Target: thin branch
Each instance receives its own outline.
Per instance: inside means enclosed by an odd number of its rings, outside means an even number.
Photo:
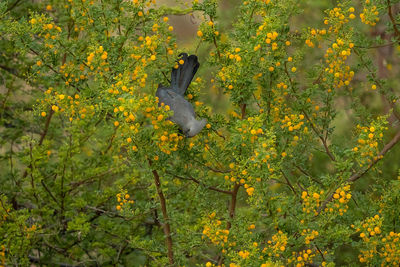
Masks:
[[[159,198],[164,219],[163,226],[164,233],[166,238],[166,247],[167,245],[169,263],[174,266],[173,246],[170,227],[169,217],[167,211],[166,202],[165,197],[162,191],[160,179],[159,175],[157,171],[158,170],[152,170],[152,173],[154,177],[154,180]],[[152,162],[149,158],[148,161],[151,168],[153,166]]]
[[[357,173],[351,176],[348,180],[348,182],[354,182],[360,178],[373,167],[376,163],[380,161],[387,152],[400,141],[400,130],[389,143],[387,143],[378,155],[369,165],[365,170],[359,173]]]
[[[176,178],[183,180],[189,180],[195,182],[195,183],[203,186],[207,189],[222,193],[231,195],[232,193],[232,191],[223,190],[212,186],[206,185],[200,181],[189,175],[189,178],[187,178],[168,172],[165,173],[172,175]]]
[[[240,184],[238,183],[237,182],[234,186],[233,190],[231,196],[232,194],[232,196],[229,208],[229,215],[230,219],[227,223],[227,225],[226,229],[228,230],[230,229],[232,225],[232,221],[234,217],[236,208],[237,197],[238,191],[240,187]]]
[[[387,143],[375,159],[369,164],[367,168],[363,170],[352,175],[347,181],[347,183],[351,183],[356,181],[362,177],[365,174],[377,163],[382,159],[384,155],[400,141],[400,131],[396,133],[396,134],[389,143]],[[321,211],[324,210],[327,205],[333,198],[333,193],[331,193],[328,198],[324,201],[316,213],[320,214]]]
[[[396,41],[397,42],[392,42],[385,44],[370,46],[356,46],[356,45],[354,46],[355,48],[370,49],[380,48],[390,46],[392,46],[398,42]]]
[[[16,7],[19,3],[21,0],[17,0],[9,7],[8,7],[5,13],[9,12],[10,11]]]
[[[39,144],[39,146],[41,146],[43,142],[45,137],[46,137],[49,127],[51,119],[54,113],[54,112],[50,106],[49,116],[46,119],[45,126],[44,130],[40,137]]]
[[[311,175],[299,166],[295,164],[293,165],[302,173],[306,176],[308,177],[315,182],[321,185],[322,185],[324,184],[320,181],[311,176]]]
[[[327,146],[326,138],[323,138],[317,129],[315,128],[313,123],[306,112],[303,109],[303,114],[306,118],[310,125],[312,129],[319,138],[321,141],[324,147],[327,154],[332,161],[336,161],[335,157],[333,155],[329,149],[328,144]]]
[[[297,197],[297,193],[296,191],[292,185],[288,178],[282,170],[281,169],[281,173],[282,173],[284,178],[285,178],[287,184],[295,194]]]
[[[49,194],[52,199],[59,205],[59,204],[57,200],[50,190],[49,189],[45,183],[43,179],[42,178],[41,183],[45,189]]]
[[[326,138],[323,137],[315,127],[307,113],[306,113],[304,109],[302,111],[303,114],[306,118],[310,125],[312,129],[319,138],[321,141],[324,147],[327,154],[332,161],[336,161],[335,157],[333,155],[329,149],[328,144],[327,146]],[[284,69],[287,76],[289,80],[292,90],[292,91],[296,92],[294,90],[294,85],[289,73],[287,69],[287,61],[285,61],[284,64]],[[319,82],[318,81],[320,78],[319,76],[315,82]],[[321,73],[320,76],[322,75]]]
[[[395,33],[396,38],[397,37],[400,37],[400,32],[398,28],[397,29],[397,24],[395,19],[392,13],[392,7],[390,1],[391,0],[387,0],[388,14],[391,21],[393,25],[393,29]]]

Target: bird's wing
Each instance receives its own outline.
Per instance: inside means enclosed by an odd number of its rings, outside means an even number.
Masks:
[[[192,104],[189,102],[181,95],[172,90],[167,90],[167,94],[168,94],[172,101],[172,106],[170,106],[173,111],[174,111],[174,115],[178,116],[195,117],[195,113]]]
[[[197,56],[193,55],[189,56],[185,53],[180,54],[181,58],[184,62],[183,64],[179,64],[177,69],[173,68],[171,75],[171,87],[177,94],[184,95],[200,65]]]
[[[195,112],[191,103],[187,101],[184,97],[178,94],[170,88],[163,87],[159,87],[157,90],[156,95],[159,99],[159,104],[163,103],[169,106],[174,113],[171,120],[180,125],[183,131],[188,128],[189,122],[195,118]]]

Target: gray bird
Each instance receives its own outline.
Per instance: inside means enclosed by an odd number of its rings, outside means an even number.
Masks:
[[[196,120],[196,115],[192,104],[183,97],[196,72],[200,65],[198,61],[197,56],[193,55],[188,56],[185,52],[179,55],[184,62],[183,64],[179,64],[177,69],[173,68],[171,75],[171,83],[170,87],[166,87],[160,84],[155,95],[159,98],[159,106],[162,103],[169,106],[174,113],[169,119],[173,122],[179,125],[183,133],[188,137],[193,137],[199,133],[207,123],[207,119]]]

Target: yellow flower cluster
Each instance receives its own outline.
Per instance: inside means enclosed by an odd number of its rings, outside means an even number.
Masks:
[[[220,246],[223,248],[227,245],[228,245],[229,230],[225,229],[222,229],[222,223],[221,221],[216,219],[216,213],[214,212],[209,215],[207,220],[205,221],[205,225],[203,229],[203,235],[202,239],[205,236],[209,238],[213,244]],[[227,252],[224,249],[223,250],[223,252]]]
[[[359,235],[363,242],[366,248],[360,250],[359,261],[363,263],[367,263],[371,262],[375,260],[381,260],[381,266],[398,266],[400,263],[400,233],[396,233],[392,231],[386,234],[382,233],[382,228],[383,218],[378,215],[374,216],[366,219],[361,223],[357,226],[356,231],[361,233]],[[356,227],[353,225],[351,226],[354,228]]]
[[[134,204],[134,200],[130,200],[130,195],[125,191],[121,193],[118,193],[116,196],[118,203],[118,205],[116,205],[116,210],[118,210],[119,211],[125,209],[127,204],[129,208],[130,207],[132,206],[129,206]]]
[[[210,21],[202,23],[200,26],[198,31],[197,32],[197,36],[202,40],[204,40],[208,37],[212,37],[215,41],[217,36],[218,37],[220,34],[214,22],[210,20]]]
[[[171,154],[171,151],[177,151],[178,149],[179,142],[183,140],[183,137],[177,135],[179,134],[175,133],[167,134],[169,133],[165,131],[162,133],[163,134],[158,136],[157,143],[161,151],[167,154]]]
[[[42,37],[44,38],[43,43],[46,49],[47,48],[53,49],[54,48],[62,30],[59,26],[55,25],[53,22],[49,22],[45,17],[43,13],[41,16],[36,16],[30,19],[29,22],[33,28],[37,30],[37,36]],[[46,58],[48,54],[44,53],[41,53],[42,58]],[[52,53],[57,54],[58,52],[55,48]],[[40,63],[36,65],[40,66]]]
[[[279,230],[278,233],[274,234],[271,238],[272,239],[267,241],[267,245],[263,250],[262,252],[267,254],[267,255],[271,257],[271,256],[280,257],[282,253],[286,250],[287,242],[288,244],[288,239],[287,234]]]
[[[28,227],[24,225],[24,231],[26,234],[26,238],[28,239],[32,237],[32,234],[34,234],[34,231],[35,233],[38,227],[37,225],[33,224],[32,226]]]
[[[224,177],[226,181],[230,181],[237,184],[242,184],[246,190],[247,194],[250,196],[252,196],[254,192],[255,188],[250,185],[253,181],[253,177],[249,175],[248,171],[246,167],[247,166],[239,166],[239,165],[232,162],[232,163],[228,164],[231,172],[230,176],[226,175]]]
[[[242,250],[238,252],[238,254],[241,258],[246,259],[249,257],[250,253],[250,252],[246,250],[242,251]]]
[[[372,4],[370,0],[365,0],[364,5],[363,11],[360,15],[361,20],[364,24],[372,26],[375,26],[376,24],[379,20],[379,11],[378,11],[376,6]]]
[[[121,105],[114,108],[114,112],[123,113],[125,130],[125,134],[129,136],[126,140],[129,145],[132,141],[133,134],[138,134],[140,125],[137,121],[137,117],[141,118],[138,120],[146,120],[149,125],[150,123],[155,132],[155,142],[163,153],[169,154],[173,151],[177,151],[179,142],[184,139],[176,133],[169,134],[168,131],[174,123],[166,119],[168,116],[169,106],[162,105],[158,107],[158,99],[145,94],[140,99],[130,99],[126,102],[124,98],[119,98]],[[137,151],[136,145],[132,146],[132,150]],[[125,102],[127,107],[123,106]],[[157,156],[156,160],[158,160]]]
[[[328,33],[332,32],[337,33],[338,33],[343,26],[343,25],[347,23],[351,20],[355,18],[354,11],[356,10],[352,7],[345,9],[343,4],[339,3],[336,7],[332,9],[327,11],[328,17],[324,18],[324,24],[328,25],[329,24],[333,25],[328,29]]]
[[[319,236],[319,232],[315,230],[308,229],[304,229],[301,234],[301,235],[305,237],[305,241],[304,241],[306,245],[309,245],[311,242],[312,241],[318,236]]]
[[[378,154],[380,153],[378,145],[381,140],[382,142],[383,136],[383,130],[385,130],[388,128],[376,125],[373,123],[369,126],[363,126],[357,125],[357,130],[359,133],[358,144],[352,150],[355,154],[359,154],[362,158],[358,161],[361,168],[364,164],[368,164],[382,156]]]
[[[334,85],[338,88],[349,85],[354,76],[354,72],[350,71],[350,67],[344,63],[351,54],[351,49],[355,46],[352,42],[337,37],[336,42],[335,42],[326,50],[325,57],[325,61],[328,66],[326,67],[325,72],[333,76],[334,80]]]
[[[381,249],[381,253],[379,254],[386,258],[385,259],[387,265],[397,266],[400,265],[400,233],[396,233],[392,231],[383,238],[382,237],[383,246]],[[382,263],[382,267],[386,264]],[[377,256],[379,255],[377,252]]]
[[[352,196],[350,192],[350,185],[346,185],[342,187],[337,189],[336,190],[333,194],[333,199],[327,206],[324,211],[333,213],[334,212],[338,212],[341,217],[348,210],[348,206],[347,204],[350,200]]]
[[[108,89],[108,93],[113,94],[111,95],[116,95],[121,94],[128,93],[133,96],[136,88],[133,86],[127,86],[128,82],[124,80],[127,78],[122,76],[124,75],[121,74],[117,77],[122,80],[120,80],[114,84],[111,85],[111,88]],[[147,76],[147,74],[144,74],[144,83]]]
[[[292,257],[288,259],[288,263],[294,265],[292,266],[300,267],[307,266],[305,265],[313,264],[313,259],[316,255],[317,254],[310,249],[306,249],[308,250],[304,250],[297,253],[295,252],[292,253]],[[321,265],[324,266],[326,265]]]
[[[315,45],[313,41],[311,40],[316,39],[319,41],[323,38],[321,37],[327,34],[327,31],[324,29],[321,30],[312,28],[309,32],[309,36],[305,41],[305,42],[309,47],[313,48]]]
[[[78,70],[73,62],[67,62],[61,66],[60,67],[59,72],[64,76],[65,84],[67,85],[78,82],[87,78],[84,74],[84,64],[82,64],[79,66],[79,70]]]
[[[291,114],[289,115],[285,115],[283,119],[280,120],[282,129],[287,129],[288,132],[293,133],[293,137],[292,144],[294,146],[296,145],[300,134],[296,134],[296,132],[300,133],[300,130],[303,128],[305,116],[302,114]],[[305,133],[308,132],[308,128],[304,126],[303,130]]]
[[[69,121],[71,122],[74,120],[80,121],[79,120],[92,117],[95,113],[95,106],[86,104],[85,101],[81,101],[79,94],[76,94],[72,96],[67,96],[56,91],[50,86],[49,89],[45,91],[46,97],[42,102],[51,105],[52,110],[55,112],[62,112],[69,117]],[[44,111],[40,113],[42,117],[46,117],[46,112]]]
[[[233,49],[233,52],[227,52],[225,55],[228,59],[233,60],[237,62],[240,62],[242,58],[241,57],[239,54],[241,50],[241,48],[237,48],[239,47]]]
[[[254,51],[260,50],[261,46],[262,46],[272,50],[273,51],[277,50],[278,48],[277,37],[280,35],[275,31],[267,31],[268,26],[267,28],[268,23],[267,21],[263,21],[265,22],[261,25],[260,25],[256,33],[256,36],[259,36],[263,41],[264,39],[264,43],[258,44],[254,47]],[[289,43],[286,45],[290,45]]]
[[[301,197],[303,201],[302,204],[303,206],[302,211],[308,214],[312,212],[316,215],[318,214],[318,207],[320,207],[321,201],[321,195],[325,194],[324,193],[324,192],[322,189],[319,193],[317,192],[311,192],[303,191]]]
[[[108,55],[109,54],[105,51],[104,50],[103,46],[99,46],[94,52],[92,52],[88,55],[86,65],[90,66],[93,62],[93,61],[97,59],[100,66],[103,66],[107,64],[106,59],[107,61]],[[95,67],[91,66],[91,70],[95,69],[93,68]],[[95,56],[98,55],[97,57]]]

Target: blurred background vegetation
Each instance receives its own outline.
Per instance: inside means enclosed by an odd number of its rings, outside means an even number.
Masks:
[[[383,96],[371,90],[371,83],[365,68],[369,66],[372,70],[376,69],[377,78],[384,80],[390,93],[395,96],[400,97],[400,47],[387,28],[388,16],[384,14],[376,27],[370,27],[359,22],[357,28],[366,34],[365,47],[371,47],[365,57],[365,66],[350,57],[350,64],[357,74],[353,80],[355,94],[339,91],[335,104],[338,112],[333,124],[335,128],[332,139],[334,147],[351,147],[355,134],[353,130],[359,122],[367,121],[380,115],[388,114],[392,107]],[[23,136],[30,135],[39,140],[41,132],[35,127],[31,125],[33,118],[32,107],[37,104],[36,97],[32,96],[32,88],[27,81],[31,78],[24,75],[30,71],[25,66],[19,64],[21,55],[10,50],[4,36],[0,36],[0,176],[3,181],[14,180],[15,171],[7,171],[13,163],[13,157],[21,152],[22,144],[27,140],[21,140]],[[199,56],[200,67],[197,77],[201,77],[206,81],[205,90],[201,92],[201,100],[211,105],[215,113],[227,114],[233,109],[227,96],[218,88],[210,82],[214,77],[215,68],[205,62],[213,45],[202,42],[197,37],[198,26],[205,20],[199,12],[194,12],[190,14],[178,15],[169,15],[170,23],[174,28],[179,49]],[[400,166],[400,146],[395,146],[387,157],[382,160],[380,168],[370,170],[368,174],[354,186],[354,195],[358,192],[369,192],[373,195],[375,188],[369,187],[378,181],[383,187],[397,177]],[[336,5],[337,1],[319,0],[298,1],[302,13],[291,18],[291,30],[300,32],[323,26],[324,11]],[[48,5],[57,1],[25,1],[16,0],[7,2],[5,8],[16,20],[25,19],[29,16],[29,11],[45,12]],[[239,13],[238,7],[243,1],[235,0],[220,1],[218,9],[219,25],[221,33],[229,32]],[[325,153],[314,154],[313,162],[310,176],[317,176],[322,168],[333,171],[333,165]],[[311,66],[318,62],[323,60],[323,49],[307,49],[301,62],[302,66]],[[191,7],[191,0],[186,2],[167,0],[160,0],[156,2],[160,6],[184,10]],[[337,258],[337,263],[340,267],[342,259],[356,259],[358,254],[346,245],[338,247],[336,253],[343,256]],[[391,126],[384,143],[387,143],[400,127],[399,121],[392,114],[388,119]],[[297,75],[300,84],[306,84],[309,80],[309,73],[301,72]],[[15,166],[11,166],[22,174],[26,166],[20,162]],[[358,10],[362,9],[360,2],[354,0],[354,7]],[[393,6],[393,11],[396,15],[400,9],[398,4]],[[0,188],[0,194],[10,194]],[[238,206],[246,206],[243,199]],[[351,205],[364,205],[365,203],[355,203]],[[47,88],[38,88],[44,92]],[[380,195],[376,194],[377,200]]]

